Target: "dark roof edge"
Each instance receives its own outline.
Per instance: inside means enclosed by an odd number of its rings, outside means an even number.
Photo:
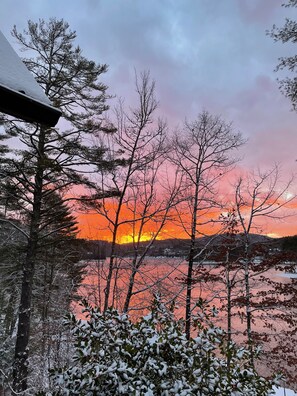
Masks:
[[[61,115],[61,111],[55,107],[45,104],[26,95],[20,92],[15,91],[3,85],[0,85],[0,112],[2,112],[21,119],[28,122],[34,122],[42,124],[50,127],[54,127],[57,123]]]

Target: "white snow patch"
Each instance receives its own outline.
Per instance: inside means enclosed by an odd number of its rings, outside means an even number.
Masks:
[[[153,335],[151,338],[147,338],[149,339],[147,340],[149,344],[150,345],[151,345],[155,344],[158,340],[158,335],[154,334],[156,335]]]
[[[297,394],[293,390],[287,389],[284,390],[284,388],[277,388],[279,389],[274,388],[275,392],[276,393],[271,395],[280,396],[296,396]]]
[[[18,92],[20,92],[26,95],[47,105],[51,105],[49,100],[30,72],[25,65],[18,56],[7,40],[4,36],[0,30],[0,85]]]
[[[289,278],[291,279],[295,279],[297,278],[297,274],[295,273],[283,273],[278,276]]]

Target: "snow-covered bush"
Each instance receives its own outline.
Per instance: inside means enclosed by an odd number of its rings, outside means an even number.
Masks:
[[[76,349],[71,366],[51,372],[57,389],[52,393],[42,393],[49,395],[104,395],[165,396],[214,395],[254,396],[268,395],[273,384],[258,375],[250,365],[248,352],[243,349],[238,349],[234,344],[227,346],[223,331],[209,323],[208,317],[205,313],[195,320],[197,336],[187,341],[184,331],[184,324],[182,320],[175,320],[172,313],[167,311],[160,302],[156,301],[151,313],[135,323],[131,322],[127,315],[122,315],[114,310],[109,310],[103,314],[85,303],[86,320],[81,320],[72,315],[68,322],[72,329]]]

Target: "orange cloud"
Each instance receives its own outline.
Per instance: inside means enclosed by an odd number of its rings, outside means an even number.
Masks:
[[[297,220],[294,212],[297,207],[297,203],[292,201],[286,207],[291,215],[282,218],[272,219],[264,217],[258,220],[253,232],[261,233],[273,237],[279,237],[289,235],[295,235],[297,232]],[[108,221],[102,216],[97,213],[78,213],[77,216],[79,224],[79,237],[87,239],[112,241],[112,232],[108,227]],[[204,216],[198,220],[202,223],[199,227],[201,234],[209,235],[214,234],[220,230],[222,226],[219,217],[222,211],[214,209],[204,213]],[[187,234],[180,222],[176,214],[168,220],[159,234],[157,239],[183,238],[188,238]],[[119,227],[117,243],[126,243],[133,242],[133,231],[130,223],[126,223]],[[134,233],[134,240],[140,239],[142,241],[150,240],[157,230],[155,223],[152,221],[147,223],[141,235],[137,237],[137,227]],[[190,216],[185,212],[181,217],[185,226],[189,231]],[[131,213],[127,208],[123,208],[122,213],[122,220],[131,218]]]

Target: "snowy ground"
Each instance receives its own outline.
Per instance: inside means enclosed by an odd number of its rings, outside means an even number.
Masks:
[[[276,391],[275,396],[295,396],[297,395],[294,391],[286,389],[285,391],[283,388],[278,388],[280,389],[276,389]]]

